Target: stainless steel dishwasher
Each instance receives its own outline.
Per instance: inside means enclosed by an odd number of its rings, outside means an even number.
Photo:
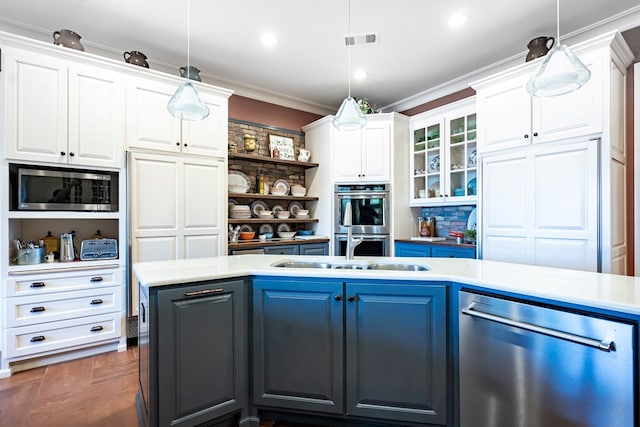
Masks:
[[[460,427],[570,427],[636,426],[634,404],[636,400],[635,387],[634,325],[627,323],[491,296],[462,291],[459,296],[460,392]]]

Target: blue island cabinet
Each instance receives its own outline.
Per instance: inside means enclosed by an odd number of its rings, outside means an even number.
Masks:
[[[446,425],[448,408],[446,318],[447,290],[445,285],[408,282],[345,281],[334,279],[258,278],[253,281],[253,401],[257,408],[271,414],[286,412],[338,418],[343,422],[367,421],[413,423],[424,425]]]
[[[245,290],[248,285],[247,280],[212,281],[172,286],[148,288],[140,287],[139,326],[139,372],[140,390],[137,403],[142,425],[149,427],[158,426],[190,426],[203,425],[219,427],[237,426],[239,421],[248,417],[246,331],[247,301]]]
[[[405,242],[401,241],[395,241],[395,257],[434,257],[457,258],[476,258],[476,251],[475,246],[461,246],[443,245],[420,243]]]

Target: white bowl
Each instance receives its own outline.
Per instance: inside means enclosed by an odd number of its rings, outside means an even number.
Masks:
[[[278,211],[277,217],[280,219],[286,219],[290,217],[290,212],[288,211],[280,211],[279,213]]]
[[[296,233],[295,231],[283,232],[285,231],[278,231],[278,236],[285,239],[290,239],[294,237]]]
[[[309,214],[309,210],[299,209],[297,212],[297,214],[303,215],[307,215]]]
[[[309,218],[309,215],[307,214],[296,214],[296,218],[299,219],[305,219]]]
[[[286,191],[281,191],[273,190],[272,188],[272,195],[279,196],[284,196],[286,193]]]

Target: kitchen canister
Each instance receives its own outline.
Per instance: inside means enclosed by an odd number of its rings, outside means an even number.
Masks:
[[[16,259],[16,263],[19,265],[23,265],[38,264],[45,262],[45,247],[37,247],[35,248],[27,248],[19,249]]]
[[[80,42],[81,36],[71,30],[65,29],[61,29],[53,32],[54,44],[73,49],[81,51],[84,51],[84,48]]]

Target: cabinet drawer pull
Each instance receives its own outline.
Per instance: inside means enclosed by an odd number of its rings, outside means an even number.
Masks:
[[[39,336],[35,336],[30,339],[30,342],[38,342],[43,341],[45,340],[45,336],[41,335]]]
[[[29,286],[32,288],[40,288],[45,287],[45,283],[43,282],[34,282]]]
[[[449,254],[450,259],[451,258],[454,258],[454,254]]]
[[[91,332],[95,332],[102,331],[104,328],[101,326],[93,326],[90,330]]]
[[[30,310],[31,313],[39,312],[43,312],[45,311],[45,307],[43,306],[35,306],[37,307],[32,307]]]
[[[89,303],[92,305],[98,305],[103,303],[103,300],[101,299],[94,299]]]
[[[208,294],[224,292],[224,288],[217,288],[215,289],[208,289],[200,291],[186,292],[184,294],[185,296],[190,297],[208,295]]]
[[[103,277],[99,276],[94,276],[96,277],[92,277],[90,280],[91,283],[100,282],[102,282],[104,280]]]

